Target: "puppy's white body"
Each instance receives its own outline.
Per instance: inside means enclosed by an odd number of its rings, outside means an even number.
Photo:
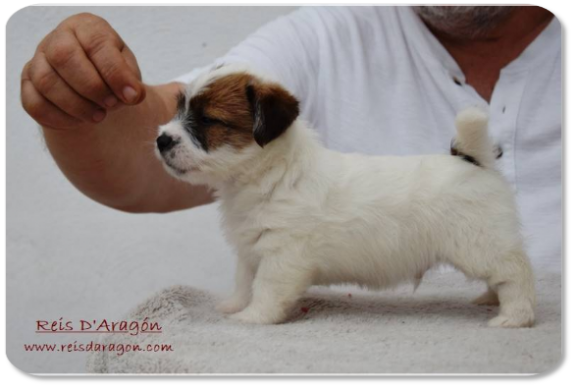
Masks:
[[[241,268],[257,269],[265,262],[276,270],[278,280],[266,288],[292,289],[297,296],[311,285],[354,283],[372,288],[390,287],[405,281],[418,281],[427,270],[438,263],[452,264],[469,276],[486,280],[491,285],[498,285],[510,275],[529,272],[522,247],[512,194],[502,177],[494,170],[482,169],[452,156],[374,157],[355,154],[343,154],[322,148],[303,123],[298,120],[287,132],[267,149],[266,163],[242,167],[238,179],[219,187],[224,229],[229,240],[237,249]],[[291,293],[286,302],[280,301],[279,313],[252,311],[237,316],[248,321],[275,322],[282,320],[294,298]],[[235,296],[230,304],[244,306],[251,297]],[[531,290],[531,274],[527,286]]]
[[[235,152],[226,146],[200,157],[198,150],[196,164],[201,170],[183,174],[180,178],[195,183],[208,183],[216,188],[221,207],[225,234],[237,251],[238,261],[235,293],[218,308],[239,320],[252,323],[276,323],[285,320],[290,309],[309,286],[353,283],[375,289],[390,287],[402,282],[418,282],[428,269],[440,263],[451,264],[470,277],[486,281],[490,289],[477,303],[501,305],[500,315],[491,321],[491,325],[516,327],[532,325],[534,298],[532,271],[523,249],[513,195],[507,183],[493,167],[490,142],[485,127],[486,118],[474,109],[458,117],[458,145],[470,152],[483,167],[477,166],[456,156],[442,155],[401,157],[342,154],[322,147],[306,124],[298,119],[280,136],[263,149],[255,143]],[[160,131],[174,131],[170,124]]]

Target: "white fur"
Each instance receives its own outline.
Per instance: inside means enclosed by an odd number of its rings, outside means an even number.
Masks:
[[[402,282],[418,281],[429,268],[442,263],[453,265],[470,277],[487,281],[489,291],[476,302],[482,304],[501,304],[500,314],[489,322],[493,326],[514,327],[531,326],[534,320],[534,288],[532,271],[525,253],[520,235],[513,194],[503,177],[492,168],[491,144],[486,131],[487,117],[475,109],[458,115],[458,144],[479,159],[483,167],[475,166],[455,156],[439,155],[404,157],[343,154],[323,148],[306,124],[298,119],[278,138],[262,149],[255,143],[240,151],[227,147],[206,154],[187,137],[179,123],[173,121],[159,130],[183,139],[176,149],[172,164],[189,170],[182,174],[167,166],[167,170],[177,177],[195,184],[205,183],[215,188],[222,212],[225,235],[238,253],[235,293],[218,307],[224,312],[233,313],[232,318],[249,323],[276,323],[284,321],[292,307],[309,286],[353,283],[375,289],[387,288]],[[220,69],[211,78],[227,73],[227,69]],[[189,87],[189,94],[194,93],[203,86]]]

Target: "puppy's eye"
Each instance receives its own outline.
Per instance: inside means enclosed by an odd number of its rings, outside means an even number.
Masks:
[[[204,115],[201,118],[201,123],[205,125],[211,125],[216,123],[217,121],[215,119],[208,117]]]

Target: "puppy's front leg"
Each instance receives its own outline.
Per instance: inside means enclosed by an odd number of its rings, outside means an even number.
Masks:
[[[256,265],[254,264],[248,259],[240,257],[237,264],[235,279],[235,292],[228,298],[217,305],[217,310],[223,313],[230,314],[238,312],[244,309],[250,303],[252,294],[252,286],[256,271]]]
[[[260,264],[253,285],[253,296],[250,305],[242,311],[231,316],[231,318],[245,323],[270,324],[283,322],[286,318],[289,311],[305,291],[311,284],[313,274],[309,268],[295,263],[295,257],[288,254],[273,258],[263,259]]]

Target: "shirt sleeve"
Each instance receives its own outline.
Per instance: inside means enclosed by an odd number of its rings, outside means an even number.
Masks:
[[[311,121],[317,88],[319,56],[319,43],[316,29],[320,26],[320,19],[319,10],[315,7],[304,7],[270,22],[258,30],[237,46],[232,49],[225,55],[206,67],[195,69],[175,80],[188,84],[206,69],[218,64],[235,63],[243,63],[276,79],[300,101],[302,116]]]

